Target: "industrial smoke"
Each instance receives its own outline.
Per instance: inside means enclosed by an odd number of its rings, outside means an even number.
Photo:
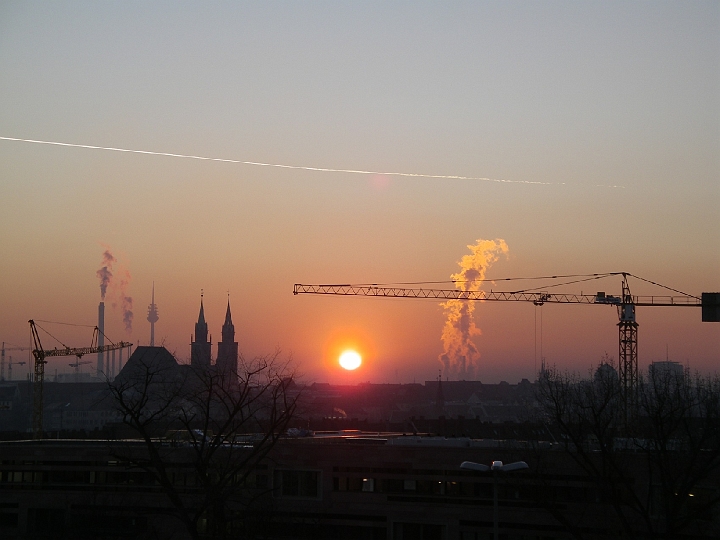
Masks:
[[[129,271],[125,269],[119,283],[119,292],[121,308],[123,313],[123,322],[127,333],[130,334],[132,330],[133,313],[132,310],[132,298],[126,294],[126,291],[130,281],[130,275]]]
[[[477,375],[480,353],[472,338],[481,334],[481,330],[476,326],[473,315],[475,302],[461,300],[449,300],[442,304],[446,317],[442,335],[444,351],[439,358],[447,377],[463,380],[474,380]],[[476,245],[467,245],[471,253],[464,256],[458,263],[461,269],[458,273],[451,275],[457,289],[464,291],[480,291],[487,269],[503,254],[508,254],[508,246],[503,239],[487,240],[478,239]]]
[[[104,301],[109,289],[112,299],[113,297],[112,307],[116,308],[119,306],[122,312],[122,317],[125,329],[129,335],[132,331],[133,312],[132,310],[133,304],[132,297],[127,294],[127,290],[130,282],[130,272],[119,263],[119,270],[114,273],[114,267],[118,260],[111,252],[109,247],[105,246],[100,269],[95,273],[100,280],[101,300]],[[119,274],[120,278],[116,278]]]
[[[113,274],[112,273],[112,269],[113,265],[116,261],[115,257],[110,253],[109,249],[106,249],[103,254],[103,258],[101,264],[101,268],[95,273],[100,280],[101,300],[105,299],[108,287],[112,281]]]

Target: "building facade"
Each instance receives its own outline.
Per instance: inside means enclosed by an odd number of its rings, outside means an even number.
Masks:
[[[495,522],[504,540],[610,539],[624,536],[615,508],[623,494],[607,493],[564,451],[550,443],[352,433],[280,440],[266,460],[249,473],[243,487],[256,506],[242,525],[246,535],[253,520],[255,539],[478,540],[492,538]],[[146,450],[140,441],[32,441],[0,442],[0,537],[9,539],[32,538],[188,538],[179,520],[172,516],[172,504],[150,472],[134,467],[120,456]],[[193,452],[189,444],[173,449],[173,480],[189,502],[202,491],[194,469],[183,466],[182,451]],[[527,461],[528,469],[497,475],[459,469],[465,460],[481,463]],[[652,496],[652,484],[638,454],[629,451],[626,459],[637,464],[635,477],[630,479],[638,497]],[[718,514],[700,517],[697,527],[685,532],[682,538],[717,538],[720,533]],[[718,478],[715,472],[696,493],[693,498],[718,496]],[[651,519],[662,520],[662,508],[657,508]],[[230,538],[242,537],[237,532],[228,531]]]

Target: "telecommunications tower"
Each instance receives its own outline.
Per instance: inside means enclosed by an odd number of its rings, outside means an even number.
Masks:
[[[154,347],[155,346],[154,339],[155,334],[154,331],[154,325],[159,319],[156,305],[154,299],[154,281],[153,283],[152,292],[151,303],[148,307],[148,312],[147,319],[150,324],[150,341],[149,346]]]

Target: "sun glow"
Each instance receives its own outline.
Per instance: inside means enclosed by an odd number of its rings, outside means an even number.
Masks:
[[[353,350],[347,350],[342,353],[339,358],[339,362],[340,366],[346,370],[354,370],[358,368],[362,363],[362,358],[359,353]]]

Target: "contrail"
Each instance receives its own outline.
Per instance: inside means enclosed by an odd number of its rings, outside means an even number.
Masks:
[[[514,184],[539,185],[569,185],[563,182],[548,182],[500,179],[481,177],[472,177],[456,175],[435,175],[415,173],[370,171],[363,170],[327,168],[267,163],[181,154],[132,149],[109,147],[50,141],[5,137],[0,136],[0,140],[59,146],[141,154],[191,159],[256,166],[310,171],[368,175],[382,175],[402,177],[439,179],[466,180]],[[593,187],[624,188],[624,186],[616,185],[597,185]]]

